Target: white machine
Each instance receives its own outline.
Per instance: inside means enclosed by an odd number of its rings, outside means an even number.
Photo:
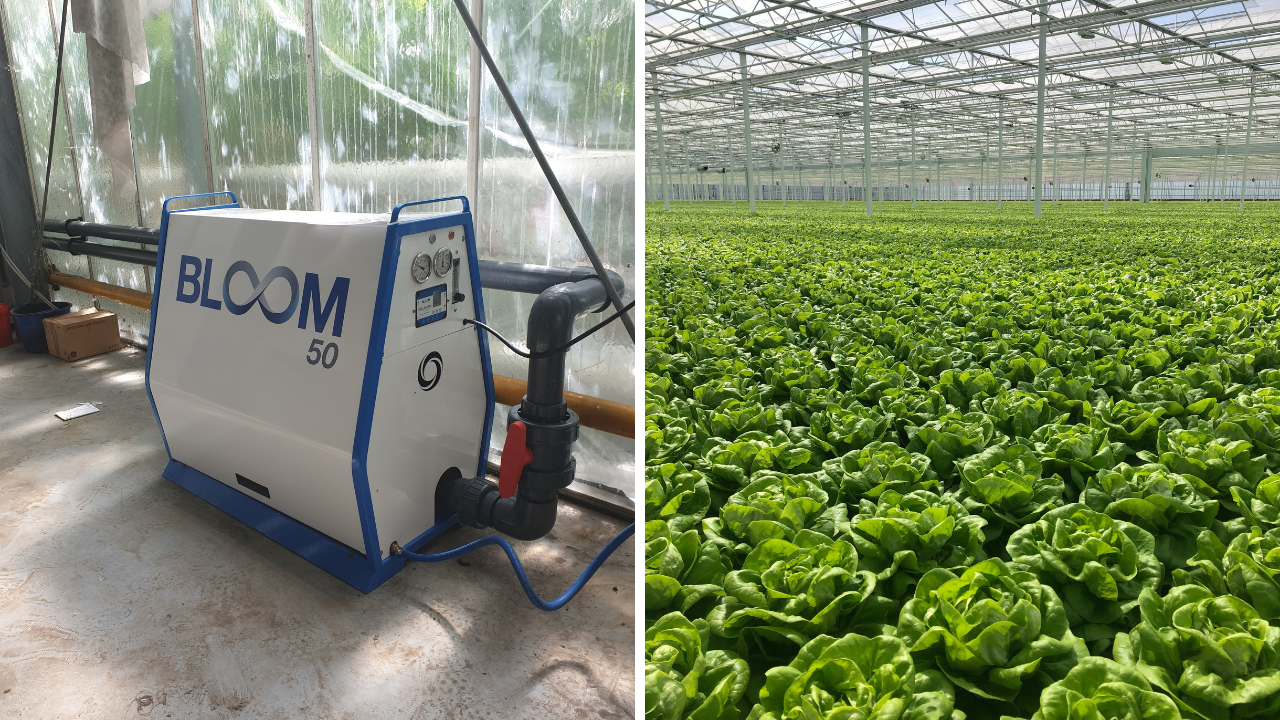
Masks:
[[[390,215],[251,210],[231,205],[172,211],[165,202],[154,294],[147,385],[171,460],[164,475],[367,593],[404,565],[390,548],[417,546],[446,527],[453,510],[437,507],[436,490],[442,477],[484,477],[495,397],[486,335],[463,320],[485,321],[471,218],[465,198],[462,211],[400,217],[402,205]]]

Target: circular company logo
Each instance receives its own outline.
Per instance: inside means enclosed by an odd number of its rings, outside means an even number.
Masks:
[[[441,377],[443,368],[441,355],[435,351],[431,351],[420,363],[417,375],[417,380],[420,387],[425,391],[430,391],[437,385]],[[434,365],[434,371],[429,380],[426,376],[428,365]]]

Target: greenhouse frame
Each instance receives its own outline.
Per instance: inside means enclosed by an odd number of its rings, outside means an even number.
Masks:
[[[646,5],[646,198],[671,202],[723,199],[834,200],[871,203],[884,200],[1004,202],[1213,200],[1219,202],[1280,199],[1275,56],[1280,17],[1270,3],[1168,2],[1011,2],[968,0],[960,2],[839,3],[653,2]]]

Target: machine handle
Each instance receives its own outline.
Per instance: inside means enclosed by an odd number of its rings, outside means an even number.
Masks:
[[[462,202],[464,212],[470,212],[468,199],[464,196],[452,196],[428,200],[413,201],[397,205],[393,210],[390,222],[395,224],[402,209],[412,206],[442,202],[456,199]]]
[[[505,498],[510,498],[514,496],[521,476],[525,467],[532,461],[534,453],[526,444],[526,427],[523,422],[518,421],[511,424],[508,428],[501,459],[498,488],[500,497]]]
[[[168,204],[174,200],[183,199],[188,199],[210,197],[221,195],[229,195],[238,207],[240,205],[239,201],[233,191],[219,191],[218,192],[198,194],[183,196],[176,196],[165,199],[162,205],[162,212],[168,212]]]

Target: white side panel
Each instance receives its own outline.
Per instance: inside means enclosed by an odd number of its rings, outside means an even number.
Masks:
[[[163,277],[151,353],[151,390],[173,458],[362,552],[364,547],[351,470],[351,457],[386,230],[386,216],[231,209],[171,214],[167,233]],[[298,306],[286,322],[270,322],[260,302],[235,315],[223,302],[223,282],[233,262],[249,262],[261,280],[277,265],[291,269],[298,281]],[[306,328],[300,328],[306,273],[318,275],[319,301],[325,305],[338,277],[350,279],[341,335],[335,338],[336,305],[323,332],[317,332],[310,306]],[[190,281],[180,287],[179,280],[183,255],[194,257],[209,268],[199,276],[201,300],[179,302],[178,292],[193,290]],[[281,312],[292,304],[288,279],[276,278],[262,294],[269,309]],[[255,290],[245,272],[231,275],[227,294],[235,303],[245,303]],[[308,349],[316,339],[325,348],[333,344],[331,367],[308,363]],[[237,474],[269,489],[269,499],[238,483]]]
[[[368,452],[368,471],[379,544],[385,558],[390,542],[407,543],[435,524],[435,489],[440,477],[449,467],[457,467],[465,477],[473,477],[478,467],[487,401],[476,327],[461,325],[464,318],[475,318],[474,299],[462,226],[402,237],[391,301],[386,344]],[[465,297],[461,302],[451,302],[447,317],[418,328],[415,323],[415,295],[419,290],[447,280],[453,293],[452,271],[445,279],[434,273],[422,284],[412,278],[411,265],[418,252],[434,253],[447,246],[459,260],[458,289]],[[440,353],[439,381],[429,390],[423,390],[417,376],[429,353]],[[428,381],[437,376],[433,364],[423,370]]]

